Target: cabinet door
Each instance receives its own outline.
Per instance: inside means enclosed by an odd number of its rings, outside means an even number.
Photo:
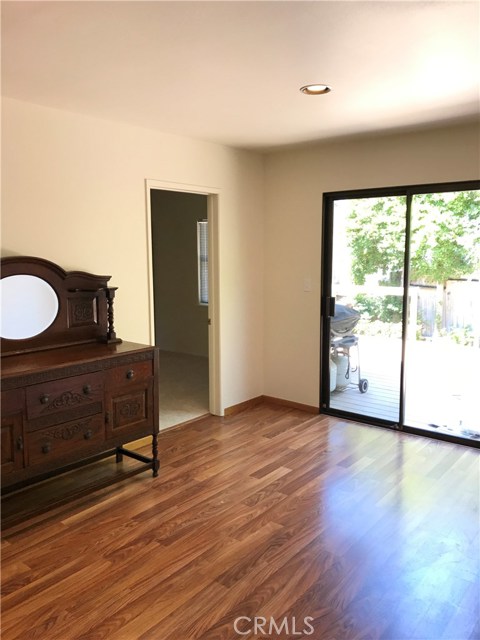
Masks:
[[[24,465],[23,419],[21,412],[20,414],[2,416],[1,423],[1,471],[2,475],[7,475],[18,469],[21,469]]]
[[[149,381],[139,385],[124,387],[112,392],[107,396],[107,411],[106,430],[107,438],[121,436],[126,438],[130,437],[139,437],[143,434],[151,433],[153,429],[153,381]]]

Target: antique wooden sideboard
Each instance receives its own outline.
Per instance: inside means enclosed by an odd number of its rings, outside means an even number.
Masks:
[[[159,466],[157,441],[158,425],[158,348],[121,341],[116,335],[113,322],[113,302],[115,289],[108,286],[109,276],[99,276],[82,272],[66,272],[57,265],[46,260],[30,257],[2,258],[1,282],[2,286],[1,457],[2,489],[4,493],[75,467],[84,462],[113,454],[118,462],[126,455],[141,462],[139,470],[150,469],[157,477]],[[146,436],[152,436],[152,456],[148,457],[126,448],[126,444]],[[19,306],[12,318],[8,316],[8,307]]]

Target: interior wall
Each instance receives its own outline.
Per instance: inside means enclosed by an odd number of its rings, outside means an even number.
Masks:
[[[480,178],[480,133],[477,124],[447,127],[420,132],[379,136],[327,143],[272,153],[266,157],[265,275],[265,394],[312,406],[319,407],[320,365],[320,309],[322,198],[324,192],[401,185],[470,180]],[[311,280],[311,291],[304,291],[305,279]]]
[[[153,189],[151,193],[152,250],[154,276],[153,283],[155,306],[155,344],[163,350],[201,356],[208,356],[208,306],[199,304],[198,291],[197,221],[207,219],[207,195]]]
[[[9,99],[4,99],[2,109],[2,255],[33,255],[50,259],[66,269],[79,269],[112,276],[111,284],[118,287],[115,302],[115,330],[123,340],[148,343],[150,334],[149,270],[147,244],[146,179],[216,188],[218,192],[218,237],[220,342],[219,346],[220,404],[223,409],[263,393],[263,246],[264,168],[262,155],[213,144]]]
[[[115,302],[116,333],[125,340],[148,343],[150,312],[145,179],[218,188],[219,217],[218,232],[221,406],[225,408],[263,394],[315,406],[319,403],[319,345],[322,194],[326,191],[474,179],[479,178],[479,130],[475,124],[427,131],[334,142],[262,155],[21,102],[5,98],[2,109],[2,255],[35,255],[55,261],[65,268],[112,274],[111,284],[119,287]],[[311,291],[304,291],[304,279],[311,279]]]

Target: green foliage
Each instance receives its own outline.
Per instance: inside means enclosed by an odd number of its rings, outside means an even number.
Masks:
[[[412,205],[410,281],[425,284],[441,283],[448,279],[465,277],[480,269],[480,190],[449,193],[415,195]],[[352,256],[352,276],[355,284],[364,284],[367,275],[378,274],[380,282],[391,285],[401,285],[402,279],[405,245],[406,204],[405,197],[384,197],[352,200],[352,210],[349,216],[347,233]]]
[[[402,338],[402,323],[383,322],[379,320],[371,321],[362,318],[356,328],[356,333],[362,336],[366,336],[375,337],[379,336],[383,338]]]
[[[388,295],[384,297],[374,297],[363,294],[358,294],[355,298],[354,308],[360,312],[362,317],[371,322],[377,321],[391,323],[398,323],[402,321],[402,314],[403,302],[401,297],[397,296]]]
[[[470,347],[475,346],[475,336],[473,332],[472,327],[468,326],[461,328],[456,328],[448,332],[444,329],[440,329],[439,336],[450,339],[454,343],[458,345]]]
[[[347,232],[353,259],[352,270],[353,283],[361,285],[365,283],[365,275],[382,272],[386,283],[394,285],[400,284],[401,276],[403,269],[403,251],[405,240],[405,197],[387,197],[353,201],[353,208],[349,218],[349,225]]]

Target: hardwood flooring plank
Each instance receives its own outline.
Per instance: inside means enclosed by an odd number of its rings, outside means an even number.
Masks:
[[[93,563],[83,558],[76,562],[62,567],[58,570],[51,573],[46,580],[35,582],[3,599],[2,606],[2,637],[34,638],[32,629],[37,628],[39,633],[35,637],[42,638],[50,630],[57,619],[65,614],[65,604],[71,596],[79,591],[79,585],[86,585],[108,571],[110,567],[109,563],[102,561]]]
[[[135,631],[135,637],[139,640],[151,640],[155,638],[162,638],[162,640],[178,640],[183,639],[194,640],[197,636],[198,632],[201,627],[202,623],[208,625],[209,616],[217,614],[216,610],[220,603],[224,602],[225,597],[228,590],[222,585],[216,582],[212,582],[205,587],[197,596],[193,601],[189,601],[182,603],[172,612],[160,621],[155,623],[147,628],[139,635]],[[215,603],[215,609],[210,606],[211,603]],[[127,640],[120,637],[116,640]]]
[[[241,616],[249,638],[300,637],[292,628],[293,618],[301,631],[307,618],[311,623],[313,640],[479,640],[480,544],[480,467],[478,450],[265,403],[226,418],[213,417],[159,434],[161,467],[158,479],[145,473],[99,490],[38,517],[29,517],[2,532],[2,640],[235,640],[242,636],[235,632],[234,623]],[[74,474],[19,493],[18,502],[48,500],[49,494],[64,491],[76,483]],[[284,626],[281,635],[253,633],[254,617],[272,619]],[[94,472],[99,479],[112,470],[98,463]],[[9,496],[9,512],[15,509],[15,496]]]
[[[325,570],[333,561],[332,557],[328,554],[322,553],[321,545],[317,537],[295,554],[286,565],[280,566],[277,571],[260,584],[254,587],[247,598],[235,605],[233,609],[226,613],[218,623],[214,625],[198,638],[212,640],[219,638],[228,637],[226,633],[233,631],[232,623],[241,616],[255,617],[261,611],[268,611],[270,616],[280,615],[286,603],[292,602],[298,597],[297,593],[303,593]]]

